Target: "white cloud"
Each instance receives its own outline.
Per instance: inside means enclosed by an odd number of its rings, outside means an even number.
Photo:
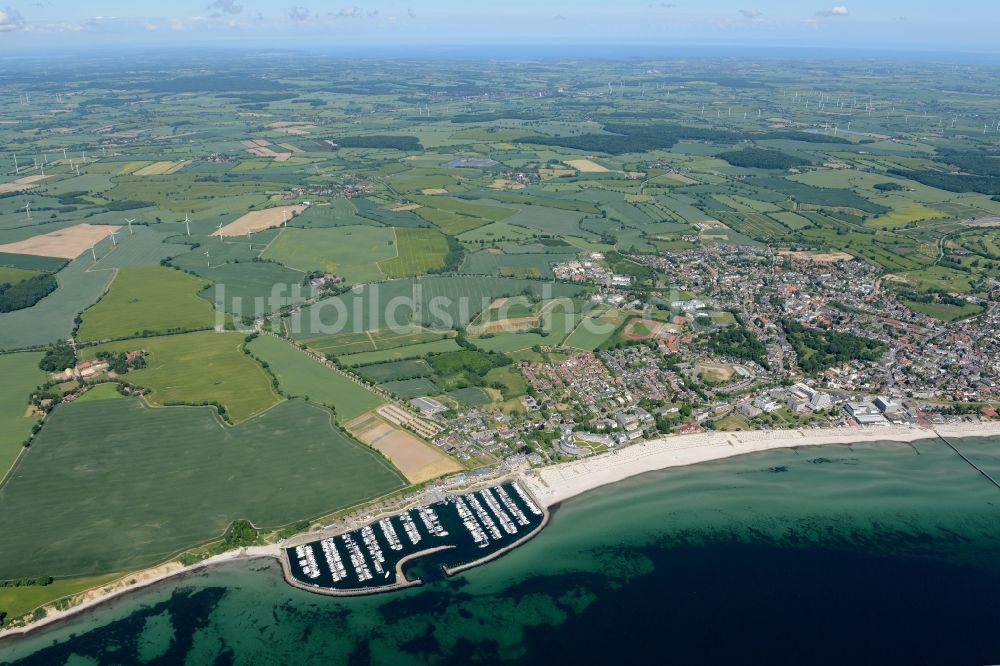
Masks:
[[[760,10],[752,9],[741,9],[740,14],[746,18],[752,20],[759,20],[763,18],[763,14]]]
[[[845,5],[837,5],[830,9],[817,12],[817,16],[832,17],[841,17],[849,15],[849,8]]]
[[[360,15],[362,10],[357,6],[349,6],[341,9],[337,12],[336,16],[343,18],[352,18],[356,17]]]
[[[25,23],[21,14],[16,10],[9,8],[0,11],[0,32],[9,32],[22,29]]]

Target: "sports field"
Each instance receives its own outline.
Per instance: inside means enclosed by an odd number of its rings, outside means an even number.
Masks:
[[[132,398],[59,406],[10,481],[0,491],[0,534],[0,578],[89,575],[140,568],[165,560],[178,551],[220,536],[232,520],[245,517],[260,527],[275,527],[357,504],[403,487],[405,479],[378,456],[333,428],[330,412],[300,400],[291,400],[238,427],[223,427],[209,407],[151,408]]]
[[[42,356],[41,353],[0,354],[0,434],[0,479],[4,475],[15,458],[21,452],[24,439],[29,435],[33,425],[38,421],[38,417],[27,416],[28,397],[35,388],[46,381],[46,373],[39,369],[38,363]]]
[[[206,300],[198,297],[198,293],[209,284],[205,281],[177,270],[156,266],[123,268],[119,270],[107,294],[95,305],[83,313],[78,337],[83,340],[96,340],[136,336],[145,331],[160,332],[211,327],[216,323],[214,309]]]
[[[245,336],[240,333],[218,333],[211,330],[194,333],[118,341],[81,350],[81,358],[93,358],[98,351],[127,351],[141,349],[147,352],[147,368],[131,371],[123,378],[130,383],[152,389],[148,399],[154,405],[168,405],[172,403],[198,404],[204,401],[222,403],[233,422],[240,422],[276,404],[281,399],[273,390],[270,377],[253,359],[240,350]]]
[[[354,225],[350,226],[308,229],[287,228],[267,247],[262,257],[303,272],[322,270],[341,276],[350,284],[376,281],[386,278],[385,274],[379,267],[379,262],[394,257],[396,252],[392,230],[384,227]]]
[[[249,349],[253,355],[269,364],[269,369],[276,376],[283,391],[292,396],[305,397],[316,403],[331,406],[335,409],[338,420],[342,422],[374,409],[385,402],[381,397],[337,371],[327,367],[283,340],[269,335],[262,335],[251,342]]]
[[[397,254],[394,258],[380,262],[378,267],[391,278],[421,275],[433,270],[443,268],[445,257],[448,252],[448,243],[446,237],[437,230],[418,228],[394,228]]]

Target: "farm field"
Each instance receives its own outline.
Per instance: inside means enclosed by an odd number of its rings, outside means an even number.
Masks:
[[[339,355],[391,349],[441,340],[452,335],[450,331],[439,331],[429,330],[416,326],[405,326],[394,329],[377,329],[359,333],[345,333],[323,338],[309,339],[309,347],[325,354]]]
[[[95,305],[83,313],[78,337],[83,340],[99,340],[113,338],[134,337],[145,332],[166,332],[197,328],[209,328],[215,324],[215,315],[213,307],[197,294],[209,284],[199,279],[176,270],[156,266],[123,268],[119,270],[106,295]]]
[[[432,276],[416,279],[401,279],[367,286],[358,291],[327,299],[303,309],[301,313],[292,317],[293,338],[306,340],[346,332],[355,333],[386,327],[388,316],[395,317],[395,325],[421,324],[432,328],[447,329],[466,325],[496,298],[516,295],[528,289],[537,297],[544,295],[555,297],[576,295],[582,288],[573,285],[493,277],[476,277]],[[400,307],[388,308],[389,303],[399,303]],[[419,305],[415,314],[413,305]]]
[[[349,285],[385,279],[386,275],[379,267],[379,263],[395,256],[396,250],[392,230],[386,227],[350,226],[310,229],[289,228],[283,230],[277,238],[269,244],[262,257],[285,265],[293,269],[305,272],[320,270],[342,276]]]
[[[261,416],[235,427],[222,426],[210,407],[149,408],[136,398],[61,405],[9,482],[0,491],[0,503],[8,509],[0,514],[0,528],[7,537],[0,542],[0,577],[42,576],[87,576],[139,568],[161,562],[181,550],[219,537],[233,519],[245,518],[262,527],[275,527],[348,507],[404,486],[404,479],[382,459],[333,428],[330,412],[300,400],[288,401]]]
[[[56,274],[59,287],[52,293],[31,307],[7,313],[0,313],[0,349],[7,350],[41,346],[68,337],[72,331],[74,317],[99,299],[114,275],[113,271],[87,271],[90,259],[81,257]]]
[[[4,476],[23,447],[23,441],[27,438],[39,417],[27,416],[28,397],[35,388],[47,381],[46,373],[39,369],[38,364],[42,357],[41,353],[17,353],[0,355],[0,434],[0,479]]]
[[[336,371],[325,366],[301,350],[278,338],[263,334],[251,342],[248,348],[252,354],[268,364],[270,370],[277,378],[281,389],[289,395],[308,398],[312,402],[333,407],[338,421],[344,422],[376,408],[385,402],[383,398]]]
[[[88,224],[79,224],[63,229],[32,237],[22,241],[0,245],[0,252],[15,254],[23,254],[62,258],[67,259],[75,259],[102,240],[110,236],[112,232],[119,231],[121,227],[108,225],[97,226]]]
[[[441,340],[368,352],[350,354],[339,357],[339,361],[345,365],[352,366],[357,366],[423,356],[430,353],[439,353],[461,349],[454,339],[449,338]]]
[[[394,228],[397,255],[390,259],[379,262],[379,269],[391,278],[395,278],[420,275],[443,268],[449,250],[447,237],[434,229],[407,228]]]
[[[411,433],[375,415],[365,415],[347,424],[347,429],[361,441],[382,453],[404,474],[410,483],[418,484],[464,468],[433,446],[422,441]]]
[[[17,284],[41,273],[37,271],[25,269],[0,266],[0,285],[5,284]]]
[[[151,389],[148,401],[155,405],[219,403],[225,407],[227,415],[235,422],[240,422],[279,403],[280,398],[272,389],[270,377],[254,360],[242,352],[244,334],[205,331],[185,334],[117,341],[81,350],[81,358],[94,358],[99,351],[123,352],[140,349],[147,352],[147,367],[130,371],[124,378],[128,383]]]
[[[248,212],[234,221],[222,227],[211,235],[213,236],[238,237],[244,236],[249,232],[253,233],[280,226],[292,221],[295,216],[301,214],[307,207],[303,205],[292,205],[292,206],[268,208],[263,210]]]
[[[432,380],[425,378],[416,378],[413,379],[390,381],[379,384],[379,387],[396,395],[404,399],[410,399],[425,396],[432,396],[437,395],[442,392]]]
[[[405,379],[430,376],[433,372],[428,363],[422,359],[409,359],[411,360],[392,361],[357,367],[355,371],[360,375],[373,382],[380,383],[391,381],[399,381]]]

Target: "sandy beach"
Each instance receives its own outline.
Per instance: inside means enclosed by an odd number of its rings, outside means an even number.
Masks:
[[[751,453],[778,449],[881,441],[908,442],[942,436],[950,438],[1000,436],[1000,422],[943,425],[935,429],[911,427],[850,428],[736,432],[709,432],[656,439],[580,460],[538,469],[524,475],[524,482],[539,501],[550,507],[567,499],[598,487],[614,483],[645,472],[718,460]]]
[[[26,634],[84,612],[118,597],[159,583],[177,576],[192,573],[213,565],[240,560],[247,560],[265,557],[280,558],[282,546],[269,545],[229,551],[186,567],[176,560],[147,569],[130,573],[117,580],[79,594],[75,596],[75,604],[61,610],[53,605],[45,606],[47,616],[25,626],[17,626],[0,630],[0,640]]]

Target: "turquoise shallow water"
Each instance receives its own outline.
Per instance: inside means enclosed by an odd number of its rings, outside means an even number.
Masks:
[[[556,510],[549,526],[534,540],[497,561],[448,580],[428,561],[411,571],[429,580],[421,589],[354,599],[323,598],[291,588],[282,581],[278,567],[265,561],[216,568],[125,597],[67,623],[0,646],[2,659],[34,664],[139,663],[333,664],[642,662],[671,663],[767,662],[772,663],[997,663],[1000,656],[1000,492],[939,441],[913,444],[872,444],[771,452],[691,467],[651,473],[570,500]],[[994,476],[1000,476],[1000,438],[958,441],[961,450]]]

